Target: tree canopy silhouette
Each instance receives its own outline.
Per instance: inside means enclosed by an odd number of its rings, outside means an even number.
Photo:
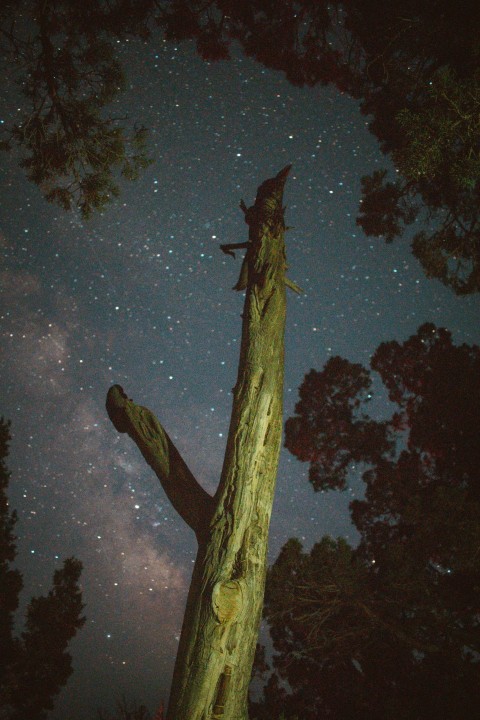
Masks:
[[[141,168],[148,166],[145,148],[146,129],[138,126],[128,135],[125,129],[125,118],[118,118],[104,111],[124,85],[124,74],[112,42],[129,30],[127,18],[122,31],[109,12],[107,3],[87,1],[79,3],[68,0],[36,0],[26,3],[7,0],[0,10],[0,48],[10,70],[7,74],[15,80],[21,99],[14,119],[6,124],[0,148],[7,150],[20,149],[20,165],[25,168],[27,177],[39,186],[47,200],[58,204],[67,210],[77,206],[86,218],[95,210],[100,210],[119,193],[118,176],[135,180]],[[11,89],[10,98],[15,96]]]
[[[54,573],[53,586],[47,596],[32,598],[27,608],[25,628],[19,637],[14,637],[14,618],[23,584],[21,573],[12,566],[16,553],[14,529],[17,519],[16,511],[10,512],[8,505],[7,492],[10,476],[6,464],[10,439],[9,424],[0,418],[0,648],[0,713],[2,720],[44,720],[53,706],[53,701],[72,673],[71,657],[66,650],[70,641],[85,621],[81,614],[83,608],[81,592],[78,583],[82,567],[80,562],[73,557],[65,560],[62,568]]]
[[[171,41],[195,40],[199,54],[207,60],[228,59],[230,42],[240,43],[245,53],[271,69],[284,72],[288,80],[295,85],[333,84],[360,100],[362,112],[371,118],[370,129],[379,141],[383,152],[392,158],[396,171],[393,181],[384,169],[362,179],[363,197],[357,222],[368,235],[383,236],[388,242],[403,234],[405,227],[417,221],[421,229],[415,232],[411,248],[429,277],[438,278],[460,295],[480,290],[480,65],[480,19],[473,0],[456,7],[447,0],[428,0],[424,3],[397,1],[386,4],[381,0],[345,0],[341,2],[290,0],[275,4],[268,0],[200,3],[196,0],[154,3],[154,21]],[[151,3],[145,2],[146,16],[153,11]],[[142,29],[148,33],[148,21]]]
[[[344,487],[352,464],[364,463],[365,499],[351,502],[352,519],[361,536],[355,549],[344,540],[325,537],[307,553],[295,538],[288,541],[269,573],[264,611],[274,644],[274,672],[266,686],[263,701],[254,707],[257,718],[264,720],[285,708],[288,716],[346,718],[473,718],[480,699],[478,677],[480,642],[478,595],[480,588],[480,487],[478,481],[480,454],[477,432],[480,416],[480,349],[475,346],[454,346],[449,332],[426,323],[408,341],[382,343],[372,358],[371,369],[378,372],[396,408],[389,420],[378,422],[367,415],[370,371],[337,358],[330,359],[322,372],[310,371],[302,385],[295,415],[286,422],[286,445],[297,457],[310,463],[310,480],[315,490]],[[358,438],[365,440],[363,456]],[[322,453],[324,443],[330,452]]]
[[[358,99],[383,152],[391,157],[396,170],[391,179],[386,170],[376,170],[362,181],[363,197],[357,222],[368,235],[381,236],[389,242],[403,234],[406,226],[416,224],[411,248],[429,277],[438,278],[460,295],[480,290],[480,17],[474,0],[455,5],[448,0],[407,1],[347,0],[340,2],[301,0],[208,0],[84,0],[36,0],[23,5],[21,21],[16,21],[19,2],[8,0],[0,12],[3,50],[10,66],[16,67],[23,100],[21,115],[9,128],[4,147],[21,146],[27,175],[43,189],[47,198],[68,208],[77,203],[86,215],[118,193],[115,171],[134,178],[146,163],[144,128],[135,129],[130,143],[121,123],[103,112],[122,85],[122,70],[112,41],[130,35],[146,39],[161,32],[169,42],[194,41],[199,55],[208,61],[229,59],[231,43],[239,44],[245,53],[267,67],[281,72],[295,85],[333,84]]]

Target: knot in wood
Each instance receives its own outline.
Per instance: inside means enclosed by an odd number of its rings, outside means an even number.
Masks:
[[[240,617],[244,603],[244,592],[243,583],[239,580],[219,581],[214,587],[212,593],[212,606],[214,613],[220,624],[229,624],[235,622]]]

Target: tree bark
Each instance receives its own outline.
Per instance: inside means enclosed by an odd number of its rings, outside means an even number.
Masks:
[[[238,377],[233,393],[232,415],[220,483],[213,499],[202,489],[186,466],[158,421],[148,409],[134,405],[117,385],[110,388],[106,407],[118,431],[129,433],[157,474],[170,499],[180,514],[196,533],[199,547],[189,592],[175,668],[167,716],[167,720],[244,720],[248,718],[247,697],[263,602],[266,568],[268,533],[281,440],[284,361],[284,334],[286,311],[286,295],[283,191],[290,165],[259,187],[254,205],[248,209],[241,203],[249,229],[249,239],[237,289],[246,289]]]

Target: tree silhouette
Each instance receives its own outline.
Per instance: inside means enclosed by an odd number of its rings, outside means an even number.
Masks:
[[[157,715],[153,719],[146,706],[145,706],[134,701],[130,702],[123,696],[116,704],[116,710],[114,715],[108,714],[101,710],[97,711],[97,720],[157,720]],[[158,720],[163,720],[163,717],[159,715]]]
[[[9,128],[3,147],[21,146],[27,175],[42,188],[47,198],[68,208],[77,204],[86,216],[118,193],[115,171],[133,179],[146,164],[144,128],[135,131],[130,144],[121,123],[103,112],[122,85],[122,71],[111,43],[116,39],[135,34],[145,40],[161,31],[168,41],[194,41],[199,55],[208,61],[229,59],[231,42],[239,44],[246,54],[272,70],[280,71],[295,85],[333,84],[359,100],[362,112],[371,118],[370,129],[396,167],[393,181],[384,169],[362,179],[363,197],[357,222],[368,235],[383,236],[389,243],[415,221],[422,228],[414,233],[412,249],[429,277],[436,277],[460,295],[480,290],[480,224],[479,220],[480,166],[480,83],[479,54],[480,20],[474,0],[455,6],[448,0],[417,2],[370,0],[344,0],[340,2],[288,0],[273,4],[270,0],[209,0],[97,0],[37,0],[24,6],[22,22],[15,23],[17,2],[7,0],[2,11],[0,33],[9,66],[17,67],[23,100],[22,117]]]
[[[286,421],[286,447],[301,460],[310,462],[309,478],[316,490],[328,487],[343,489],[347,473],[352,461],[376,461],[392,446],[388,439],[387,424],[370,421],[360,410],[361,405],[370,399],[371,380],[368,371],[359,364],[353,364],[339,357],[332,357],[321,372],[311,370],[306,376],[299,391],[300,399],[295,408],[297,415]]]
[[[116,56],[113,41],[120,34],[120,29],[108,12],[108,4],[90,1],[79,3],[68,0],[35,0],[22,7],[23,12],[19,13],[18,3],[8,0],[0,11],[0,47],[9,66],[18,69],[14,74],[22,99],[14,121],[6,125],[0,147],[10,151],[17,147],[20,151],[20,165],[25,168],[27,177],[39,186],[47,200],[57,203],[67,210],[77,206],[85,217],[102,208],[119,193],[118,176],[134,180],[141,169],[149,164],[145,153],[146,129],[137,126],[129,138],[123,126],[125,119],[105,114],[105,109],[113,100],[124,84],[123,70]],[[124,22],[124,32],[128,30],[128,22]]]
[[[78,584],[82,565],[75,557],[65,560],[62,569],[55,571],[53,579],[53,587],[46,597],[32,597],[27,609],[25,627],[19,638],[13,635],[14,617],[23,583],[20,571],[11,567],[16,555],[14,528],[18,516],[8,508],[7,491],[10,476],[6,465],[10,436],[8,423],[0,418],[0,640],[2,651],[0,657],[0,713],[3,720],[43,720],[52,708],[54,698],[65,684],[72,672],[71,657],[66,650],[70,641],[86,621],[81,615],[83,608],[81,594]]]
[[[338,358],[329,361],[322,373],[309,372],[302,385],[295,417],[286,422],[286,444],[296,456],[311,463],[310,481],[316,490],[346,486],[350,464],[364,462],[365,499],[351,502],[352,519],[362,538],[355,549],[342,539],[324,538],[307,554],[295,538],[287,542],[268,575],[265,610],[275,649],[274,672],[266,687],[264,700],[254,707],[257,718],[273,717],[280,704],[298,717],[371,718],[472,718],[480,700],[477,678],[480,631],[477,600],[480,587],[480,496],[478,478],[480,447],[476,436],[480,414],[480,348],[453,344],[449,332],[426,323],[404,343],[391,342],[380,344],[371,361],[371,369],[378,372],[396,408],[389,420],[381,423],[362,413],[368,402],[369,372]],[[318,451],[325,442],[333,450],[318,470]],[[368,439],[363,456],[358,447],[359,424]],[[379,433],[382,442],[376,455],[371,449]],[[337,429],[339,462],[335,457],[334,437]],[[332,366],[339,369],[334,384],[331,380]],[[362,376],[363,383],[352,383],[352,376]],[[293,692],[289,694],[283,685],[285,679]]]
[[[165,720],[165,709],[162,701],[153,715],[148,711],[146,706],[135,701],[128,702],[126,698],[123,696],[116,704],[116,709],[114,715],[98,709],[96,720]]]
[[[389,242],[403,234],[405,227],[415,222],[421,229],[415,231],[411,248],[429,277],[436,277],[460,295],[480,290],[480,44],[480,18],[474,0],[455,6],[448,0],[427,0],[421,3],[396,0],[386,4],[381,0],[344,0],[340,2],[289,0],[274,4],[269,0],[227,2],[220,0],[203,3],[196,0],[177,0],[144,4],[146,21],[141,28],[148,35],[148,18],[164,30],[167,40],[195,40],[199,54],[208,60],[228,59],[230,43],[239,43],[245,53],[270,69],[282,72],[293,85],[334,84],[360,101],[361,111],[371,119],[369,127],[395,165],[394,179],[389,181],[387,171],[377,171],[363,179],[363,197],[357,222],[368,235],[382,236]]]

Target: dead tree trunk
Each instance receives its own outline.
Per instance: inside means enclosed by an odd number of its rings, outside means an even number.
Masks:
[[[255,204],[249,208],[241,204],[249,230],[249,242],[221,247],[231,255],[234,248],[246,247],[246,255],[236,289],[246,289],[238,378],[233,393],[233,405],[224,463],[219,485],[214,497],[205,492],[194,478],[158,421],[148,409],[135,405],[118,386],[112,386],[107,397],[107,410],[117,430],[130,435],[156,473],[174,507],[196,533],[199,548],[189,592],[175,668],[167,716],[168,720],[244,720],[248,719],[247,696],[263,601],[268,533],[281,440],[284,357],[284,333],[286,310],[285,285],[299,289],[285,278],[285,262],[283,190],[290,165],[258,187]]]

